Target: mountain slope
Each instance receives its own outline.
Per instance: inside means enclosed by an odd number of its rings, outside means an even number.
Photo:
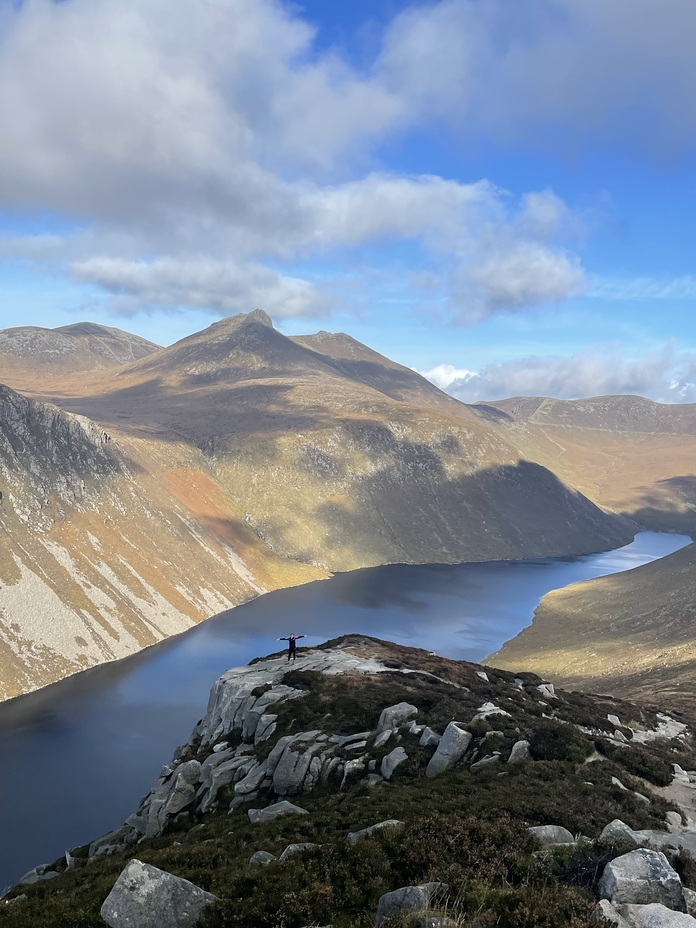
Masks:
[[[474,410],[445,395],[416,374],[351,341],[348,348],[342,335],[329,340],[328,355],[319,350],[328,339],[289,339],[274,329],[268,317],[260,311],[226,320],[114,373],[98,394],[60,399],[61,405],[139,440],[185,441],[202,451],[221,484],[232,492],[256,533],[282,555],[326,569],[341,570],[391,561],[466,560],[588,551],[617,544],[631,536],[627,526],[610,518],[541,468],[523,460],[502,432]]]
[[[95,664],[127,655],[183,630],[214,613],[254,597],[261,591],[321,575],[299,565],[291,572],[246,527],[242,518],[207,474],[205,462],[188,448],[188,467],[183,472],[150,456],[147,462],[138,460],[138,448],[105,432],[89,420],[62,412],[57,407],[27,399],[0,385],[0,699],[25,692]]]
[[[608,396],[569,401],[535,397],[518,397],[490,404],[487,408],[497,408],[507,416],[507,437],[524,456],[543,465],[603,507],[621,513],[654,530],[696,532],[696,404],[664,405],[636,396]]]

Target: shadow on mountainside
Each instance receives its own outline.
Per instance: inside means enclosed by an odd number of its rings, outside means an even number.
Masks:
[[[627,514],[631,518],[645,527],[656,531],[679,532],[689,533],[696,532],[696,475],[680,475],[657,481],[652,487],[644,488],[642,500],[643,504]]]

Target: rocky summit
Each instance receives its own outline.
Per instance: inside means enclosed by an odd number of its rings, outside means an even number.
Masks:
[[[433,928],[599,928],[603,924],[635,927],[696,925],[696,762],[693,733],[678,717],[615,699],[568,692],[535,675],[485,668],[354,634],[313,649],[299,649],[296,664],[280,653],[225,672],[213,686],[207,710],[133,813],[115,830],[29,872],[0,902],[0,925],[51,928],[67,925],[155,928],[206,926],[429,926]]]

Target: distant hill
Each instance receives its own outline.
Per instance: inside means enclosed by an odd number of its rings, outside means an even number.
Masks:
[[[696,404],[660,404],[638,396],[607,396],[568,401],[537,397],[518,397],[487,404],[484,408],[496,408],[508,417],[507,439],[527,458],[545,466],[604,508],[624,514],[648,528],[670,531],[696,531]]]
[[[29,326],[0,330],[0,381],[18,390],[39,391],[48,389],[76,375],[111,369],[130,363],[158,350],[159,346],[139,337],[118,329],[87,322],[51,329]]]

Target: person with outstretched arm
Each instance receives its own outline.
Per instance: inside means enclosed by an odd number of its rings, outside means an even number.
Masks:
[[[296,636],[292,632],[289,637],[281,637],[276,640],[287,641],[288,643],[288,663],[291,659],[296,660],[296,641],[307,636],[303,635]]]

